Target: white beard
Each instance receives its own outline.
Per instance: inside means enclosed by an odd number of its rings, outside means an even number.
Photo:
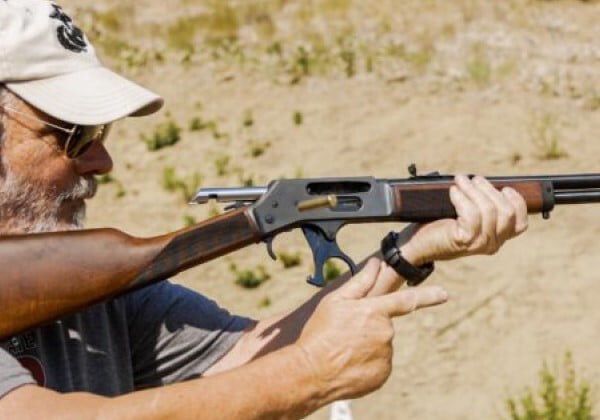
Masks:
[[[77,183],[70,189],[62,192],[48,191],[40,186],[31,184],[15,175],[8,165],[4,164],[5,177],[0,183],[0,222],[5,228],[0,230],[0,234],[33,233],[70,230],[77,230],[83,227],[85,216],[85,204],[83,200],[94,196],[97,189],[97,182],[93,176],[81,177]],[[81,199],[81,204],[74,209],[67,221],[59,220],[58,216],[62,207],[68,202]]]

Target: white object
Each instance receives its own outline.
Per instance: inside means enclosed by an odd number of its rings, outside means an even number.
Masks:
[[[352,412],[349,401],[336,401],[331,404],[330,415],[330,420],[353,420]]]
[[[33,106],[56,118],[73,124],[90,125],[105,124],[130,115],[139,116],[155,112],[162,106],[163,100],[156,94],[103,67],[88,39],[65,12],[55,3],[45,0],[0,0],[0,82]]]

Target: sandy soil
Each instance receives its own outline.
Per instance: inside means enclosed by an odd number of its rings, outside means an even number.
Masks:
[[[421,11],[413,1],[400,8],[383,1],[378,6],[394,17],[424,28],[461,13],[453,37],[434,39],[436,56],[423,74],[401,66],[390,74],[359,74],[350,79],[342,75],[310,77],[296,85],[282,84],[260,71],[243,71],[198,60],[185,66],[169,61],[127,73],[165,96],[167,109],[184,128],[193,116],[215,118],[231,139],[215,141],[209,133],[184,131],[181,143],[151,154],[139,138],[139,132],[150,133],[154,124],[164,120],[164,116],[119,122],[107,146],[115,159],[114,175],[123,185],[127,194],[118,199],[116,184],[104,185],[89,207],[89,226],[115,226],[136,235],[154,235],[183,226],[183,215],[207,218],[207,208],[187,207],[179,196],[161,188],[162,168],[175,165],[180,174],[203,173],[203,186],[236,186],[240,182],[238,174],[215,175],[214,160],[223,153],[260,184],[277,177],[367,175],[382,177],[405,177],[407,165],[415,161],[423,172],[503,174],[598,172],[600,111],[591,101],[600,94],[600,4],[576,2],[503,2],[503,6],[482,2],[423,2]],[[352,403],[356,419],[485,419],[505,416],[504,399],[535,383],[542,360],[558,361],[567,349],[572,351],[576,367],[592,384],[596,401],[600,395],[600,276],[596,267],[600,257],[600,206],[558,208],[548,222],[534,216],[529,231],[493,257],[478,257],[440,264],[431,282],[445,285],[452,297],[446,305],[397,320],[393,376],[381,390]],[[263,246],[253,246],[186,272],[174,279],[215,299],[233,312],[261,318],[296,306],[316,291],[304,281],[311,269],[310,252],[297,232],[277,238],[275,249],[300,252],[304,263],[287,271],[269,259]],[[357,260],[376,248],[382,235],[394,226],[345,227],[339,242]],[[551,114],[556,120],[555,133],[568,156],[557,160],[542,160],[531,136],[540,115]],[[484,86],[464,78],[465,56],[472,41],[484,45],[495,73]],[[237,287],[228,265],[234,261],[242,268],[263,264],[273,278],[254,291]],[[137,19],[168,22],[177,8],[148,0],[136,6]],[[264,155],[252,159],[248,152],[250,139],[271,142]],[[240,127],[246,110],[251,110],[255,122],[251,128]],[[65,0],[68,10],[100,6]],[[304,123],[298,126],[291,120],[295,110],[303,113]],[[509,59],[515,69],[503,75],[499,68]],[[267,308],[259,305],[266,296],[273,302]],[[325,409],[309,418],[325,419]],[[98,2],[107,7],[117,3]]]

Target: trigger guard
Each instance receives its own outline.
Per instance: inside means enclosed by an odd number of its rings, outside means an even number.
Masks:
[[[303,226],[302,230],[312,252],[315,269],[314,275],[308,277],[307,281],[311,284],[320,287],[325,286],[326,282],[323,276],[323,269],[326,262],[330,259],[339,259],[346,263],[353,275],[357,272],[357,267],[351,258],[340,249],[335,239],[335,235],[329,235],[318,227],[314,226]],[[332,240],[329,236],[333,236]]]

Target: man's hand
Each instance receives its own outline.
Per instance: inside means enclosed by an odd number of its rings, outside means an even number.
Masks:
[[[450,191],[450,198],[457,211],[458,218],[441,220],[424,225],[411,227],[415,232],[408,231],[403,233],[413,237],[400,249],[404,256],[415,265],[437,260],[446,260],[468,255],[496,253],[505,241],[518,235],[527,229],[527,207],[523,197],[512,188],[505,188],[500,192],[485,178],[478,176],[471,180],[463,175],[458,175]]]
[[[389,376],[391,369],[393,329],[391,318],[407,314],[420,308],[440,304],[447,300],[447,293],[439,286],[422,287],[402,290],[382,296],[367,297],[368,293],[377,282],[391,280],[384,277],[395,276],[394,270],[386,269],[386,264],[376,259],[371,259],[360,273],[346,283],[323,298],[308,321],[295,345],[302,350],[307,366],[312,372],[318,387],[328,394],[324,397],[330,402],[336,399],[358,397],[379,388]]]

